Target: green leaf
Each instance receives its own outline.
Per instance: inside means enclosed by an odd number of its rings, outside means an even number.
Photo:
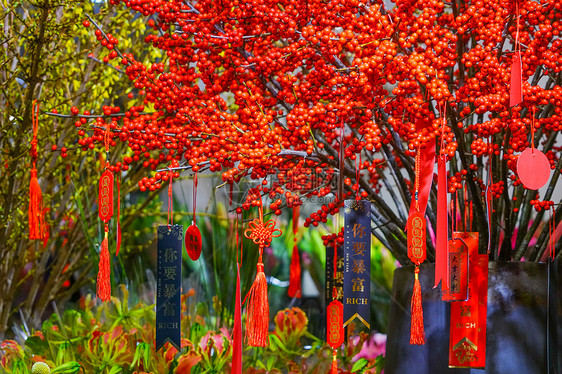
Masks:
[[[361,358],[355,362],[351,370],[352,373],[359,372],[363,370],[366,366],[368,363],[367,359]]]
[[[28,338],[27,338],[25,342],[25,346],[29,348],[33,354],[38,355],[44,355],[46,351],[49,347],[47,342],[39,337],[40,336],[32,336]]]

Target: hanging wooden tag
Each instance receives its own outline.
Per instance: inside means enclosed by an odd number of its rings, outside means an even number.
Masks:
[[[196,261],[200,257],[202,248],[202,240],[201,236],[200,231],[196,225],[192,224],[187,228],[185,236],[185,244],[186,250],[191,260]]]
[[[536,190],[544,186],[547,182],[550,176],[551,169],[548,159],[544,153],[537,149],[527,148],[520,155],[517,162],[517,170],[519,178],[525,187],[532,190]]]
[[[411,213],[407,222],[407,234],[408,256],[413,263],[417,265],[421,264],[426,258],[426,221],[424,216],[420,211]]]
[[[102,174],[99,181],[99,197],[98,201],[99,205],[98,213],[100,218],[103,222],[108,222],[111,218],[113,214],[113,187],[114,177],[112,172],[106,169]]]
[[[181,273],[182,267],[181,254],[183,226],[179,225],[160,225],[157,229],[157,235],[158,239],[157,246],[157,284],[156,307],[156,325],[155,347],[156,351],[160,350],[167,341],[179,351],[181,348],[181,282],[182,278]]]
[[[445,287],[442,283],[442,300],[450,302],[453,301],[463,301],[467,299],[468,295],[468,248],[461,239],[453,239],[448,241],[449,249],[449,270],[448,268],[449,283],[450,287]]]
[[[356,319],[357,319],[364,325],[366,329],[370,329],[370,302],[371,240],[371,221],[370,217],[371,209],[371,202],[367,200],[359,200],[351,199],[345,201],[344,216],[345,220],[344,243],[344,273],[343,286],[344,326],[348,325]]]

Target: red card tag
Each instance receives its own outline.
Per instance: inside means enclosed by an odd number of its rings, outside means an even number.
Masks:
[[[104,222],[108,222],[111,218],[113,214],[113,185],[114,177],[112,171],[106,170],[102,174],[99,181],[99,194],[98,203],[99,205],[98,212],[100,219]]]
[[[344,340],[343,315],[343,304],[338,300],[334,300],[327,306],[327,341],[328,345],[334,349],[339,348],[342,344]]]
[[[550,168],[550,164],[545,154],[537,149],[527,148],[520,155],[517,162],[517,172],[521,181],[526,188],[533,190],[537,190],[546,184],[550,176],[551,169]]]
[[[449,249],[449,260],[448,275],[450,287],[446,288],[442,282],[442,301],[463,301],[467,300],[468,294],[468,249],[462,240],[458,239],[453,239],[448,241]]]
[[[488,274],[488,254],[478,255],[478,233],[455,233],[457,237],[461,237],[467,246],[469,254],[469,267],[468,300],[451,303],[450,337],[449,344],[449,367],[460,368],[485,368],[486,342],[487,300]]]
[[[510,93],[510,108],[519,104],[523,101],[522,82],[522,69],[520,52],[516,52],[514,56],[511,68]]]
[[[200,256],[202,248],[202,241],[200,231],[196,225],[192,224],[187,228],[185,236],[185,244],[186,250],[191,260],[196,261]]]
[[[424,215],[419,211],[411,214],[408,219],[407,224],[407,234],[408,256],[413,263],[417,265],[421,264],[426,258],[426,221]]]

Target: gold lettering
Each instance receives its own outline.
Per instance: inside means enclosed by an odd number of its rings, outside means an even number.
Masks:
[[[365,254],[365,243],[363,242],[355,242],[357,243],[353,243],[353,247],[352,249],[355,254],[355,255],[364,256]]]
[[[356,273],[357,274],[366,272],[366,268],[363,260],[362,259],[360,260],[353,260],[353,265],[352,272]]]
[[[366,235],[365,228],[366,227],[358,223],[354,223],[352,231],[353,233],[353,237],[357,237],[362,238]]]
[[[358,278],[354,278],[356,279],[352,279],[353,284],[352,287],[352,291],[355,292],[363,292],[364,290],[364,284],[363,286],[364,279]]]
[[[346,298],[346,304],[350,305],[367,305],[367,301],[369,301],[365,298]]]

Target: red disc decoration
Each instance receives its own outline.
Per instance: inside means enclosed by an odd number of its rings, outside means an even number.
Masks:
[[[111,218],[113,214],[113,187],[114,177],[111,171],[106,169],[102,174],[99,181],[99,208],[98,210],[99,216],[102,221],[107,223]]]
[[[414,264],[419,265],[426,259],[426,223],[424,215],[419,211],[411,214],[408,219],[407,224],[407,235],[408,257]]]
[[[537,190],[546,184],[550,176],[550,164],[545,154],[537,149],[527,148],[521,154],[518,159],[517,168],[518,176],[525,187],[532,190]]]
[[[191,260],[196,261],[200,256],[202,248],[202,241],[200,231],[196,225],[192,224],[187,228],[185,236],[185,244],[186,250]]]

